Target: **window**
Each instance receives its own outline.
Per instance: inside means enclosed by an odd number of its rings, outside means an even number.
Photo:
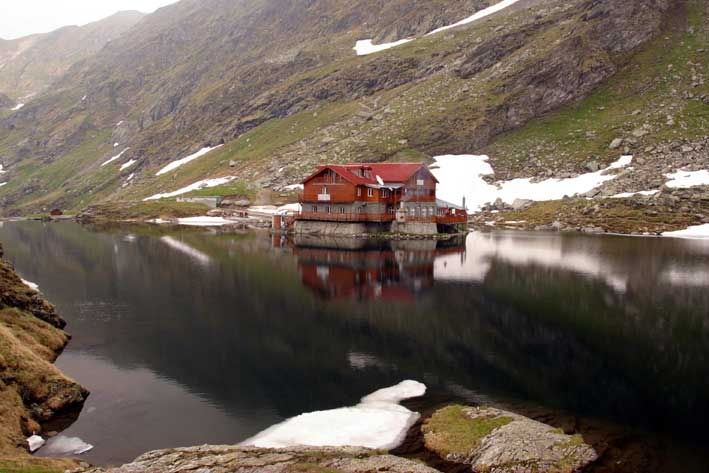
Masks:
[[[340,214],[345,214],[345,209],[346,211],[345,207],[340,207]]]
[[[416,183],[418,187],[419,186],[423,186],[424,184],[424,180],[422,179],[417,179]]]
[[[361,197],[362,191],[361,187],[357,187],[357,197]]]
[[[328,194],[328,189],[325,185],[322,189],[322,190],[321,194],[325,195]]]
[[[389,197],[389,191],[385,189],[384,188],[381,192],[382,197],[385,198]]]
[[[374,189],[372,188],[368,188],[368,197],[374,197]]]
[[[331,206],[327,206],[326,209],[328,214],[332,213],[331,212]]]
[[[315,205],[313,205],[312,208],[312,212],[317,213],[318,211],[318,207]]]

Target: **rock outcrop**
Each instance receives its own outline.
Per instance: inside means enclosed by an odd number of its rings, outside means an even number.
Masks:
[[[250,473],[288,473],[297,472],[320,473],[360,473],[377,472],[400,473],[433,473],[437,471],[423,464],[372,450],[352,447],[336,448],[312,448],[304,447],[273,450],[235,446],[200,446],[196,447],[161,450],[147,453],[137,458],[134,462],[115,468],[86,468],[74,470],[75,473],[175,473],[189,471],[204,473],[227,473],[231,472]]]
[[[56,313],[53,306],[42,299],[38,292],[26,285],[6,262],[0,260],[0,419],[0,457],[24,454],[27,447],[25,438],[33,433],[41,434],[43,423],[54,419],[57,415],[77,412],[88,395],[88,391],[61,373],[52,363],[68,342],[69,336],[60,329],[65,323]]]
[[[517,414],[490,407],[476,407],[450,406],[437,411],[422,427],[426,447],[447,461],[469,465],[473,472],[488,473],[570,473],[579,471],[597,459],[598,455],[592,447],[586,444],[580,435],[570,436],[550,426]]]

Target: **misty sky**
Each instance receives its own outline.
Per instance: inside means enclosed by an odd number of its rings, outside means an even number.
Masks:
[[[68,25],[81,25],[101,19],[121,10],[137,10],[148,13],[160,7],[178,1],[176,0],[0,0],[0,38],[11,39],[35,33],[47,32]]]

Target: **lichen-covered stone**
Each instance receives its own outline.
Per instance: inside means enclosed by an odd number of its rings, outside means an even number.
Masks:
[[[570,436],[550,426],[514,413],[488,407],[479,408],[456,406],[451,406],[438,411],[424,424],[423,429],[426,447],[448,461],[469,464],[473,472],[498,473],[571,473],[580,471],[586,466],[597,459],[598,455],[579,435]]]
[[[115,468],[82,468],[72,471],[78,473],[176,473],[180,472],[219,473],[235,472],[244,473],[293,473],[297,472],[312,473],[355,473],[378,472],[401,473],[433,473],[437,471],[420,463],[390,455],[374,450],[353,447],[335,448],[322,448],[300,447],[284,449],[265,449],[236,446],[206,446],[172,449],[149,452],[137,458],[134,462]]]

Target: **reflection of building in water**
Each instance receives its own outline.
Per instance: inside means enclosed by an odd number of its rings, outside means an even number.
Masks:
[[[434,285],[434,259],[443,254],[462,254],[465,248],[460,242],[412,241],[374,242],[363,240],[344,240],[313,238],[297,239],[293,252],[297,256],[299,273],[304,284],[323,298],[332,299],[350,298],[359,300],[380,299],[408,302],[413,301],[416,294]]]

